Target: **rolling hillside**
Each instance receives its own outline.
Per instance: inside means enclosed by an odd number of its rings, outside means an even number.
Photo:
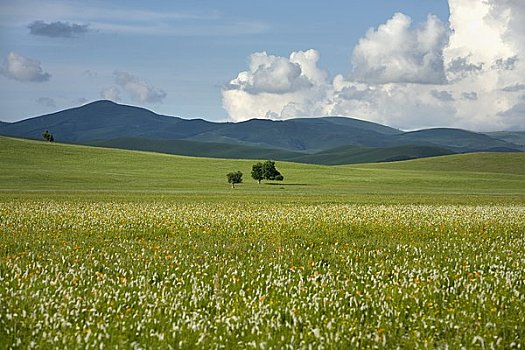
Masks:
[[[386,148],[376,148],[349,146],[344,146],[328,150],[313,154],[298,157],[289,160],[299,162],[316,164],[333,165],[365,163],[388,162],[399,161],[420,158],[432,157],[451,154],[454,153],[447,149],[431,146],[414,146],[409,145]]]
[[[404,133],[396,137],[397,141],[401,143],[421,143],[445,146],[449,149],[458,152],[501,151],[505,152],[510,151],[516,151],[520,147],[501,140],[492,138],[485,134],[472,132],[460,129],[440,128],[430,129]]]
[[[266,148],[235,144],[191,141],[187,140],[172,140],[133,138],[124,138],[111,140],[86,143],[89,145],[112,148],[157,152],[178,155],[233,159],[269,159],[314,164],[335,165],[374,162],[386,162],[445,155],[455,153],[447,149],[430,146],[403,146],[387,148],[375,148],[356,146],[343,146],[315,153],[297,152],[282,149]]]
[[[0,135],[37,139],[41,139],[42,131],[49,130],[54,136],[56,141],[137,150],[143,150],[191,156],[228,158],[267,158],[319,164],[344,164],[362,162],[382,162],[457,153],[485,151],[523,151],[525,147],[500,138],[459,129],[433,129],[405,132],[379,124],[344,117],[301,118],[279,121],[261,120],[255,119],[238,123],[216,123],[198,119],[191,120],[159,115],[142,108],[117,104],[109,101],[97,101],[83,106],[29,119],[14,123],[0,124]]]
[[[304,155],[303,153],[290,151],[282,149],[268,148],[226,143],[204,142],[185,140],[169,140],[157,139],[135,138],[120,138],[111,140],[88,142],[85,144],[102,147],[132,150],[138,150],[164,153],[176,155],[217,158],[238,159],[270,159],[287,160],[296,158]]]
[[[109,140],[130,137],[136,137],[152,139],[187,140],[239,144],[270,148],[280,148],[295,151],[317,151],[349,144],[358,144],[372,146],[382,146],[384,136],[399,133],[399,131],[381,125],[349,118],[345,122],[338,118],[294,119],[284,121],[254,120],[238,123],[213,123],[198,119],[188,120],[176,117],[160,116],[146,109],[118,104],[108,101],[98,101],[76,108],[70,109],[1,126],[0,134],[27,138],[40,139],[43,131],[48,130],[54,134],[56,141],[79,143]]]
[[[41,139],[41,133],[45,130],[51,131],[57,141],[79,143],[90,140],[107,140],[127,136],[142,136],[146,135],[156,138],[168,138],[177,139],[189,137],[216,128],[216,124],[200,120],[186,120],[175,117],[162,116],[145,109],[124,105],[117,104],[109,101],[98,101],[79,107],[70,109],[1,126],[0,133],[6,135],[36,139]]]
[[[340,118],[324,117],[325,118],[301,119],[293,119],[282,121],[275,121],[255,119],[243,122],[226,124],[226,127],[194,137],[194,140],[212,142],[210,141],[229,139],[238,143],[300,151],[314,152],[345,145],[352,145],[370,147],[382,147],[390,145],[389,136],[400,132],[399,131],[376,124],[351,119],[345,124],[341,123]]]
[[[525,153],[473,153],[471,154],[462,154],[445,156],[428,159],[420,159],[403,162],[398,162],[387,164],[387,169],[451,172],[466,172],[491,173],[525,175]],[[384,164],[367,164],[368,168],[386,169]]]
[[[525,200],[525,153],[508,154],[504,153],[458,155],[394,163],[335,166],[324,166],[282,162],[276,164],[285,177],[285,181],[258,185],[249,175],[253,161],[184,157],[153,153],[91,147],[0,137],[0,159],[2,166],[0,173],[0,190],[4,193],[49,193],[86,192],[129,193],[151,193],[153,199],[161,193],[177,195],[225,195],[246,196],[253,199],[257,196],[280,196],[292,201],[294,197],[341,198],[368,200],[374,198],[383,202],[389,198],[409,195],[411,201],[418,194],[434,201],[441,195],[463,201],[469,196],[509,196],[518,200]],[[233,193],[227,184],[225,173],[240,169],[244,174],[244,182]]]

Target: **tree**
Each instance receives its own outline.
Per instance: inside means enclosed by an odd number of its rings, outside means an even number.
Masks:
[[[263,165],[260,161],[252,166],[252,170],[251,175],[253,179],[257,180],[260,185],[261,181],[262,180],[264,179],[263,166]]]
[[[251,175],[253,179],[257,180],[260,185],[261,180],[271,180],[280,181],[285,180],[283,176],[276,168],[274,161],[267,160],[263,163],[259,162],[253,165]]]
[[[242,183],[242,177],[243,175],[241,171],[237,171],[235,172],[231,172],[226,175],[228,180],[229,181],[227,182],[232,184],[232,188],[235,188],[235,184]]]
[[[43,133],[42,132],[42,137],[43,137],[45,141],[52,142],[54,141],[54,138],[52,134],[47,130]]]
[[[269,180],[273,180],[282,181],[284,178],[278,170],[276,169],[274,161],[267,160],[267,161],[262,164],[263,175],[264,179]]]

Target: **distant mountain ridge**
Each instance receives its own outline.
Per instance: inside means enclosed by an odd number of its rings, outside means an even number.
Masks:
[[[525,151],[525,131],[501,131],[499,132],[491,132],[485,133],[489,136],[493,138],[512,143],[521,146]]]
[[[465,130],[441,128],[406,132],[376,123],[343,117],[300,118],[278,121],[255,119],[237,123],[220,123],[197,119],[187,119],[160,115],[143,108],[119,104],[109,101],[97,101],[82,106],[12,123],[0,123],[0,135],[37,139],[41,139],[42,131],[49,130],[58,142],[95,145],[109,147],[152,151],[184,155],[230,158],[290,160],[301,162],[328,164],[340,164],[367,161],[389,161],[458,153],[486,151],[524,151],[525,147],[508,141],[500,134],[495,137]]]

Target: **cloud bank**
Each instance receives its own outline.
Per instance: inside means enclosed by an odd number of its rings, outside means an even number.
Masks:
[[[48,72],[44,72],[39,61],[21,55],[14,52],[10,52],[4,61],[3,65],[0,69],[0,74],[1,74],[8,78],[22,82],[44,82],[49,80],[51,76]]]
[[[430,14],[425,22],[416,24],[406,15],[398,13],[377,28],[371,28],[354,48],[351,57],[351,73],[347,75],[338,74],[329,80],[327,72],[318,66],[320,53],[313,49],[293,52],[289,57],[272,56],[264,51],[250,55],[248,69],[241,72],[223,88],[223,105],[232,120],[237,121],[255,118],[281,119],[299,116],[344,115],[382,123],[404,129],[445,126],[451,126],[480,130],[525,129],[525,2],[518,0],[449,0],[450,18],[448,25]]]
[[[78,24],[58,21],[56,22],[47,23],[43,21],[39,20],[31,23],[27,26],[30,30],[30,34],[40,36],[44,36],[54,38],[62,37],[65,38],[72,38],[80,35],[85,33],[89,31],[89,24]]]

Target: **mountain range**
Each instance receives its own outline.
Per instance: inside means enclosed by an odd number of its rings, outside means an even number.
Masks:
[[[59,142],[168,153],[172,154],[223,158],[284,160],[308,163],[337,164],[402,160],[457,153],[480,152],[519,152],[525,150],[525,132],[497,132],[484,134],[460,129],[440,128],[406,132],[379,124],[346,117],[299,118],[280,121],[254,119],[237,123],[222,123],[160,115],[143,108],[119,104],[104,100],[65,110],[12,123],[0,122],[0,135],[34,139],[42,139],[41,134],[48,129]]]

